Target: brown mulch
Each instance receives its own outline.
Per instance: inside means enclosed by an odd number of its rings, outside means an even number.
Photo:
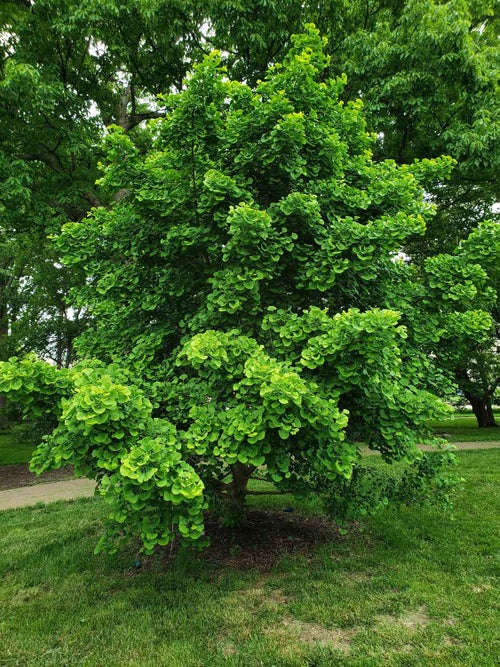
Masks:
[[[70,466],[56,470],[46,472],[40,475],[30,473],[28,464],[12,464],[0,466],[0,490],[4,490],[13,489],[25,486],[31,486],[42,483],[55,482],[67,480],[73,478],[73,468]]]
[[[294,511],[250,509],[247,513],[247,522],[245,526],[237,528],[222,527],[218,522],[205,521],[205,532],[211,544],[197,555],[198,560],[208,565],[213,564],[218,571],[229,568],[243,570],[255,569],[261,572],[268,572],[285,556],[293,556],[302,555],[309,558],[318,545],[344,539],[336,525],[323,516],[307,516]],[[172,549],[168,547],[157,552],[165,568],[169,567],[177,552],[175,544]],[[158,560],[154,556],[151,560],[145,558],[137,572],[153,566],[153,562]],[[352,525],[349,532],[357,531],[357,525]]]

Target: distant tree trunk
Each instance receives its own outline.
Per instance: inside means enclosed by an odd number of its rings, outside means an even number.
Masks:
[[[472,408],[474,414],[477,420],[479,427],[496,427],[497,425],[495,421],[492,407],[491,398],[490,396],[480,398],[469,396],[467,396]]]
[[[488,398],[486,402],[486,409],[489,421],[491,426],[498,426],[496,423],[493,410],[492,402],[491,398]]]
[[[68,335],[66,343],[65,362],[64,367],[68,368],[71,366],[73,355],[74,338]]]
[[[9,426],[7,412],[7,399],[5,395],[0,395],[0,431],[8,430]]]
[[[8,320],[7,309],[3,303],[0,307],[0,347],[2,351],[2,355],[4,358],[8,356],[7,349],[7,338],[9,334]],[[9,429],[9,426],[7,411],[8,404],[6,395],[0,395],[0,431]]]

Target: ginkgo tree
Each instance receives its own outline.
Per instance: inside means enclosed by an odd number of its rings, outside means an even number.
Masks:
[[[372,160],[373,136],[367,133],[360,101],[344,104],[339,99],[345,80],[324,78],[328,60],[318,31],[312,26],[294,39],[290,52],[255,88],[227,79],[218,54],[213,52],[189,75],[182,93],[164,97],[167,117],[150,121],[140,147],[118,126],[109,129],[100,185],[100,205],[83,221],[66,224],[56,242],[67,266],[86,273],[85,283],[72,291],[73,304],[86,310],[93,323],[78,339],[79,364],[61,371],[32,357],[2,363],[0,388],[34,417],[51,416],[54,427],[35,452],[32,467],[38,471],[73,463],[77,474],[97,478],[100,492],[111,504],[110,524],[98,548],[114,548],[118,539],[139,533],[146,553],[178,536],[191,543],[202,543],[205,510],[218,514],[227,525],[244,521],[246,495],[261,492],[247,486],[254,475],[273,483],[275,492],[320,496],[330,516],[342,522],[376,510],[388,502],[445,496],[455,478],[446,447],[423,453],[417,444],[437,444],[427,424],[446,409],[428,389],[430,359],[409,345],[399,312],[385,308],[399,250],[412,235],[423,233],[432,208],[423,197],[423,183],[449,173],[451,159],[424,160],[411,167]],[[386,473],[362,462],[363,446],[380,452],[390,472],[394,462],[403,462],[403,473]]]

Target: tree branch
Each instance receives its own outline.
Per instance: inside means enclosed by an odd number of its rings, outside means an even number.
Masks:
[[[135,127],[144,120],[146,120],[158,118],[162,118],[166,117],[166,113],[157,111],[148,111],[150,112],[135,113],[130,115],[125,128],[127,132]]]
[[[289,491],[261,491],[247,490],[245,495],[289,495]]]
[[[9,0],[10,3],[16,5],[27,8],[31,8],[32,4],[31,0]]]
[[[24,153],[22,154],[18,154],[15,156],[16,158],[30,162],[31,161],[35,161],[42,162],[57,172],[61,172],[60,163],[54,155],[47,153]]]

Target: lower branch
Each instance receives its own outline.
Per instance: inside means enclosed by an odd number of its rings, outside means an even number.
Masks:
[[[269,491],[259,491],[247,490],[245,495],[289,495],[289,492],[285,491],[277,491],[273,490]]]

